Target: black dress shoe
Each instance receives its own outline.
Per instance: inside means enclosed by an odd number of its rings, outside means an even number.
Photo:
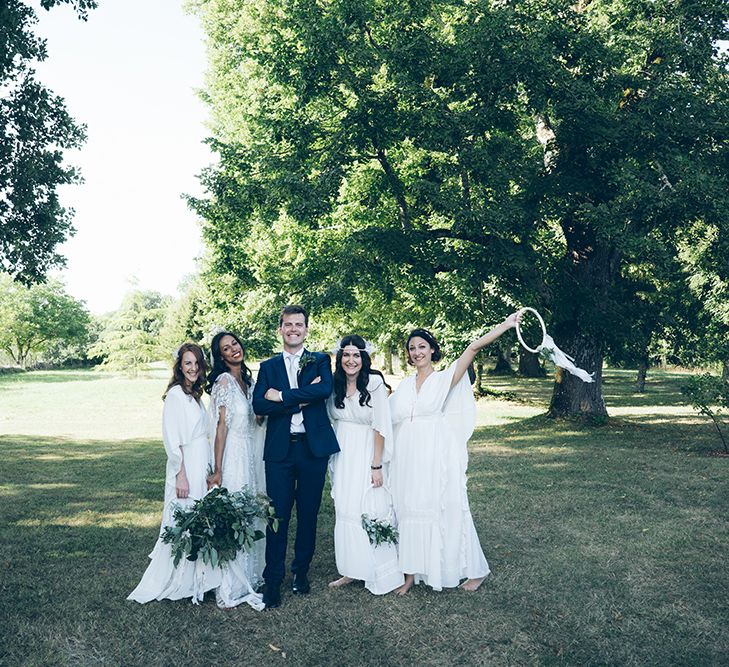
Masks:
[[[280,585],[266,584],[263,594],[263,602],[267,609],[271,609],[280,607],[281,603]]]
[[[293,579],[292,588],[292,592],[295,594],[308,594],[310,591],[310,584],[308,578],[306,574],[295,574]]]

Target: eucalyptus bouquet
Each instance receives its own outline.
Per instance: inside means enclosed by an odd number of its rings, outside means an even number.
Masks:
[[[213,567],[234,560],[239,550],[250,550],[255,542],[266,537],[262,527],[269,524],[274,531],[279,527],[270,499],[265,494],[253,492],[246,487],[239,491],[231,493],[223,487],[213,489],[187,509],[178,505],[173,512],[174,525],[164,527],[161,537],[163,542],[171,545],[175,568],[184,555],[190,562],[201,558],[203,562]]]
[[[394,525],[387,519],[370,518],[368,514],[364,513],[361,517],[362,527],[367,533],[370,544],[377,546],[388,543],[397,545],[399,537],[398,532]]]

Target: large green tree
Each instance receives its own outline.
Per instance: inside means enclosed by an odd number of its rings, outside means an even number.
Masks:
[[[676,232],[700,221],[717,226],[720,238],[726,238],[729,89],[725,57],[717,53],[717,41],[727,36],[728,5],[719,0],[688,3],[603,0],[575,4],[552,0],[505,3],[482,0],[392,0],[201,0],[195,4],[209,35],[212,65],[206,94],[213,112],[214,145],[221,162],[205,176],[209,200],[195,203],[205,219],[205,235],[218,267],[252,285],[276,284],[276,290],[357,308],[357,293],[377,289],[385,296],[405,293],[432,305],[433,285],[451,274],[467,275],[474,293],[494,285],[510,302],[533,303],[544,311],[557,343],[598,379],[591,385],[564,374],[556,384],[550,411],[554,415],[605,415],[601,378],[602,359],[631,310],[626,305],[629,269],[649,253],[676,254]],[[486,311],[468,312],[468,290],[453,293],[453,304],[477,321]]]
[[[81,345],[87,341],[91,324],[91,320],[84,304],[67,294],[63,285],[56,280],[27,287],[15,281],[8,274],[0,274],[0,348],[8,354],[16,364],[24,368],[33,356],[41,356],[60,347],[72,347]]]
[[[79,181],[78,172],[64,163],[63,150],[80,147],[86,133],[68,114],[63,99],[38,82],[32,65],[47,58],[46,42],[32,32],[38,17],[29,4],[20,0],[4,0],[0,5],[0,136],[0,269],[27,283],[43,280],[49,268],[64,264],[56,248],[72,233],[71,212],[60,205],[57,192],[58,186]],[[41,7],[47,10],[55,5],[68,4],[73,6],[80,18],[85,19],[88,10],[96,6],[94,0],[40,0]]]
[[[146,369],[151,361],[167,358],[171,359],[174,349],[166,349],[161,345],[160,336],[165,320],[165,315],[170,305],[170,299],[157,292],[134,289],[126,294],[119,309],[110,315],[106,320],[98,341],[90,350],[91,354],[103,358],[101,368],[120,371],[133,376]]]

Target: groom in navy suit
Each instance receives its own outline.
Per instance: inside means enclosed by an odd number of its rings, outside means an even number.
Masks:
[[[321,353],[313,353],[303,349],[308,330],[308,313],[302,306],[290,305],[283,308],[278,323],[284,351],[262,363],[253,393],[254,413],[268,417],[264,454],[267,491],[272,500],[279,522],[278,531],[267,530],[264,602],[268,609],[281,606],[280,587],[284,578],[288,531],[292,508],[296,502],[297,526],[292,567],[293,579],[292,590],[295,595],[309,593],[308,571],[315,549],[317,519],[329,456],[340,449],[327,415],[326,400],[332,391],[333,381],[329,357]]]

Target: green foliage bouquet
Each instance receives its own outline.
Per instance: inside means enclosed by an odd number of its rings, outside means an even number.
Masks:
[[[247,488],[231,493],[224,487],[214,489],[186,509],[178,505],[173,512],[174,525],[163,527],[162,542],[171,544],[175,568],[184,555],[190,562],[201,558],[203,562],[214,567],[235,559],[239,549],[250,550],[254,543],[266,535],[260,527],[260,520],[271,526],[274,531],[279,527],[269,498],[263,493],[256,494]]]
[[[361,517],[362,525],[368,536],[370,544],[377,546],[388,543],[397,545],[399,537],[398,531],[392,523],[387,519],[370,518],[368,514],[364,513]]]

